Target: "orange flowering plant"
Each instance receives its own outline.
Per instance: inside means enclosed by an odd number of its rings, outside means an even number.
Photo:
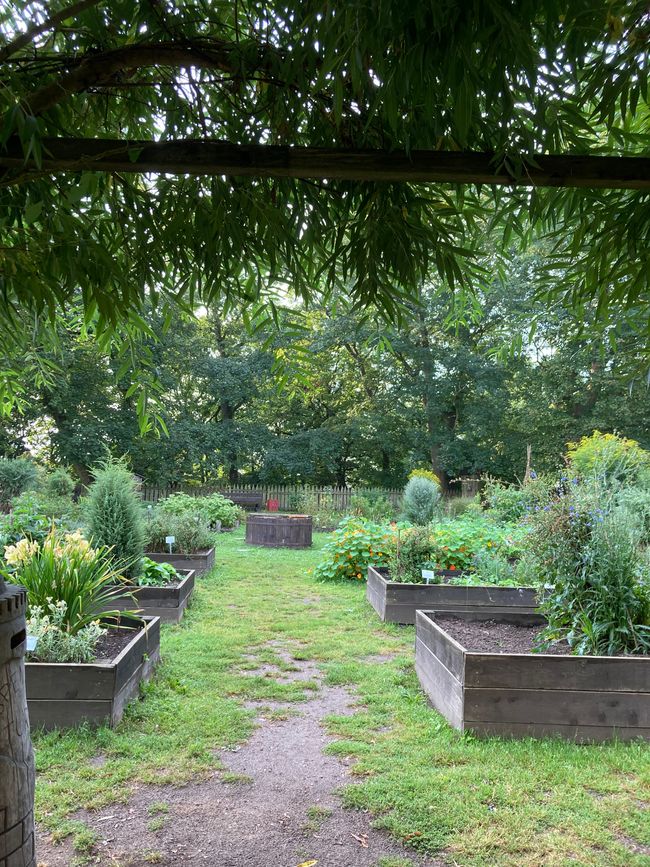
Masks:
[[[314,571],[315,578],[322,580],[345,580],[362,581],[366,579],[368,565],[385,566],[388,561],[388,553],[394,532],[392,528],[376,524],[357,517],[349,517],[342,522],[323,549],[324,558]]]

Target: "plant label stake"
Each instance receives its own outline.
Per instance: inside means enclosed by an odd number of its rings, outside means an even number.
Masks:
[[[167,536],[166,535],[165,541],[167,545],[168,543],[169,549],[169,553],[172,554],[172,547],[175,542],[175,536],[171,535]]]
[[[427,585],[435,578],[435,574],[433,570],[422,569],[421,572],[422,577]]]

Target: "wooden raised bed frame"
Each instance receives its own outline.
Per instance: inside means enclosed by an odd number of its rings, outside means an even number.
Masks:
[[[52,663],[26,662],[26,686],[30,724],[34,728],[42,727],[46,730],[73,727],[85,722],[95,725],[106,723],[113,726],[121,719],[127,703],[138,694],[140,683],[149,680],[160,657],[160,618],[142,617],[143,627],[136,632],[133,638],[111,662],[79,663]]]
[[[139,615],[153,617],[159,617],[162,622],[169,623],[177,623],[181,621],[195,587],[195,574],[194,570],[184,571],[180,570],[182,579],[177,586],[130,586],[127,591],[135,597],[135,602],[129,597],[112,601],[111,604],[118,610],[137,610]]]
[[[482,587],[466,585],[398,583],[389,580],[388,570],[369,566],[367,575],[366,598],[379,615],[382,621],[411,625],[416,623],[416,611],[422,609],[443,611],[450,609],[479,612],[489,608],[490,612],[498,614],[514,611],[532,616],[532,623],[538,622],[535,613],[537,602],[535,591],[531,588],[520,588],[489,586]]]
[[[175,567],[178,571],[195,571],[195,576],[199,576],[209,571],[213,568],[215,560],[215,548],[213,547],[207,550],[186,555],[179,553],[157,553],[145,552],[145,556],[156,562],[169,563]]]
[[[246,534],[245,539],[247,544],[276,548],[283,547],[300,549],[311,547],[313,527],[312,517],[307,515],[291,515],[276,513],[248,513],[246,519]]]
[[[416,669],[420,683],[434,707],[458,730],[471,730],[479,736],[532,737],[555,736],[578,742],[600,742],[616,738],[625,741],[641,738],[650,741],[650,657],[564,656],[539,653],[515,654],[481,653],[468,651],[444,630],[444,621],[436,622],[436,611],[418,611],[416,626]],[[453,616],[469,620],[496,619],[493,613],[470,613],[457,611]],[[498,617],[501,622],[521,623],[516,614],[511,613]],[[443,617],[453,612],[437,612]]]

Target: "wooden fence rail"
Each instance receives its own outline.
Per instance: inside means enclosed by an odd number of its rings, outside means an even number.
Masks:
[[[179,485],[165,486],[145,485],[141,485],[141,494],[145,502],[153,503],[172,494],[181,492],[196,496],[204,496],[217,492],[226,496],[230,493],[255,494],[261,496],[265,505],[270,500],[277,500],[279,511],[298,511],[309,507],[330,508],[336,511],[347,511],[350,507],[354,496],[362,496],[374,499],[382,497],[388,500],[397,507],[401,501],[402,489],[335,487],[251,485],[228,486],[220,485],[189,486]]]

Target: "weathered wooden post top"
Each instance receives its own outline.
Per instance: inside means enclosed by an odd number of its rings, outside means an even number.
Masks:
[[[24,657],[26,649],[26,593],[22,588],[6,584],[0,575],[0,866],[5,867],[35,867],[35,857],[33,811],[34,789],[34,770],[25,687]]]

